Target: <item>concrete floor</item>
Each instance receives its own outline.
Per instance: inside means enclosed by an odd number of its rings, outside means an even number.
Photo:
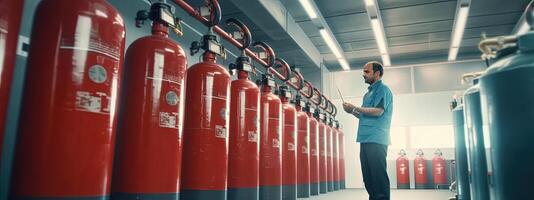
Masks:
[[[450,197],[454,196],[454,194],[447,190],[399,190],[391,189],[391,200],[446,200]],[[367,200],[368,198],[367,192],[363,189],[346,189],[346,190],[329,193],[318,196],[312,197],[306,199],[313,200]]]

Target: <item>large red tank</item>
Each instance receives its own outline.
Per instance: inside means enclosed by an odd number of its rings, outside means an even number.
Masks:
[[[330,116],[326,116],[325,129],[325,134],[326,140],[325,138],[326,145],[326,149],[327,175],[327,179],[328,187],[327,185],[328,192],[333,192],[334,190],[334,185],[333,181],[334,177],[333,168],[333,131],[331,125],[332,125],[331,120],[332,120]]]
[[[338,139],[338,135],[339,135],[337,127],[338,127],[338,121],[333,119],[332,126],[332,139],[333,143],[332,147],[333,151],[333,175],[334,191],[340,190],[340,186],[339,167],[339,158]]]
[[[297,198],[306,198],[310,196],[310,154],[309,152],[310,146],[309,142],[310,124],[309,118],[306,112],[306,103],[300,95],[296,95],[294,103],[297,111],[297,123],[298,127],[297,138],[297,142],[298,146],[297,151],[297,193],[298,191]]]
[[[138,27],[149,18],[152,22],[152,35],[138,39],[131,44],[126,53],[125,66],[124,97],[121,101],[123,108],[119,122],[120,132],[118,136],[117,155],[114,168],[112,199],[143,199],[155,195],[163,195],[169,198],[179,198],[182,152],[182,136],[184,89],[184,82],[187,63],[185,52],[175,41],[169,38],[169,27],[175,28],[177,22],[172,18],[161,18],[162,14],[174,16],[171,6],[165,3],[154,3],[149,11],[139,11],[137,17]]]
[[[397,185],[397,189],[410,189],[410,178],[409,165],[409,161],[404,150],[401,150],[398,155],[400,155],[399,156],[396,161],[396,167]]]
[[[417,156],[414,160],[415,182],[415,189],[426,189],[428,184],[427,171],[427,165],[425,157],[424,159],[424,154],[422,150],[420,148],[417,152]]]
[[[45,0],[40,2],[35,14],[31,38],[32,44],[29,51],[26,79],[23,97],[13,173],[11,195],[13,199],[34,198],[54,199],[72,197],[108,198],[110,191],[111,175],[117,125],[118,101],[120,97],[125,38],[123,19],[115,9],[105,0]]]
[[[319,195],[319,150],[318,126],[318,122],[319,116],[314,114],[316,113],[315,106],[308,102],[306,105],[306,112],[309,118],[309,142],[310,164],[310,195]]]
[[[282,107],[280,99],[275,95],[272,92],[273,87],[275,87],[275,83],[270,74],[262,75],[262,79],[258,82],[261,87],[260,110],[260,194],[260,200],[278,200],[282,199],[282,153],[281,149],[282,123],[281,117],[282,111]]]
[[[291,95],[287,86],[280,86],[278,92],[281,99],[282,105],[282,119],[283,123],[282,136],[282,183],[282,199],[287,200],[296,200],[297,196],[297,167],[296,158],[297,154],[296,150],[298,146],[297,141],[296,135],[297,127],[297,114],[295,108],[289,103]]]
[[[220,8],[216,0],[211,0],[212,12],[211,20],[208,25],[211,30],[203,36],[201,42],[193,42],[191,49],[192,55],[201,49],[205,50],[202,57],[202,61],[190,67],[187,71],[185,109],[183,136],[182,187],[180,194],[181,200],[222,200],[227,198],[228,150],[228,136],[229,118],[228,114],[230,99],[230,73],[223,67],[215,62],[218,55],[225,56],[225,50],[219,42],[211,29],[220,21]]]
[[[320,193],[326,193],[328,192],[327,173],[327,164],[326,139],[326,124],[325,126],[326,119],[325,114],[318,110],[319,114],[318,130],[319,140],[318,138],[319,148],[319,169],[320,189]]]
[[[18,37],[22,12],[24,1],[22,0],[0,0],[0,164],[2,154],[4,134],[6,117],[12,78],[15,62]]]
[[[432,160],[432,171],[434,186],[434,188],[439,188],[437,187],[443,186],[447,184],[446,167],[446,160],[442,157],[442,153],[440,149],[437,149],[434,157]]]
[[[230,70],[237,72],[237,80],[232,81],[231,86],[230,115],[230,121],[228,177],[228,200],[234,200],[248,199],[253,200],[258,200],[259,186],[259,109],[260,91],[257,85],[249,79],[249,73],[253,72],[254,68],[250,62],[250,58],[243,54],[238,57],[235,63],[230,64]],[[231,18],[227,20],[227,24],[239,28],[238,34],[243,36],[241,39],[237,38],[241,42],[242,46],[240,50],[246,49],[251,44],[251,37],[249,29],[242,23],[235,19]]]

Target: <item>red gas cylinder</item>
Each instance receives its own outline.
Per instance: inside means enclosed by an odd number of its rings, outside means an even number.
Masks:
[[[24,1],[22,0],[0,0],[0,73],[0,164],[2,152],[5,124],[10,91],[12,78],[15,62],[18,37],[22,12]]]
[[[275,82],[270,74],[265,74],[258,82],[261,87],[260,110],[260,193],[260,200],[278,200],[282,199],[282,152],[280,147],[281,143],[282,129],[282,120],[281,122],[282,107],[280,99],[272,93],[272,88],[275,87]]]
[[[444,158],[442,157],[442,153],[440,149],[436,149],[435,155],[432,161],[432,172],[434,183],[434,188],[438,188],[440,185],[443,186],[447,184],[446,169],[446,162]]]
[[[117,121],[118,101],[120,97],[125,37],[124,21],[117,11],[106,0],[45,0],[40,2],[35,14],[31,38],[32,43],[29,53],[25,83],[16,150],[11,194],[13,199],[36,198],[56,199],[69,197],[90,198],[109,198]]]
[[[306,103],[300,95],[296,95],[294,102],[297,110],[297,122],[298,128],[297,139],[298,137],[297,143],[299,147],[297,153],[297,184],[298,186],[297,191],[298,193],[297,198],[306,198],[310,196],[310,155],[309,151],[310,147],[309,143],[310,123],[309,118],[306,112]]]
[[[346,189],[345,180],[346,175],[345,174],[345,145],[344,141],[345,141],[344,135],[341,124],[339,126],[339,136],[338,134],[339,140],[339,154],[340,180],[340,189]]]
[[[230,101],[230,75],[225,68],[216,63],[217,54],[224,57],[225,49],[218,41],[217,36],[213,35],[212,27],[220,21],[220,8],[215,0],[211,0],[212,21],[209,22],[210,31],[202,37],[201,42],[193,42],[191,46],[191,54],[193,55],[201,49],[205,50],[202,57],[203,61],[192,66],[187,71],[185,109],[183,113],[187,113],[184,119],[183,142],[182,182],[182,187],[180,199],[185,200],[222,200],[227,198],[228,150],[228,139],[227,130],[229,126],[228,114]]]
[[[175,29],[181,34],[174,17],[173,8],[167,3],[154,3],[149,11],[139,11],[136,19],[138,27],[148,19],[152,21],[152,35],[135,40],[126,52],[125,68],[124,97],[120,103],[125,107],[121,115],[116,163],[114,170],[112,198],[117,199],[143,199],[155,195],[163,195],[169,198],[179,198],[182,152],[182,134],[184,90],[184,81],[187,62],[184,50],[173,40],[169,38],[169,28]],[[161,18],[165,16],[173,16],[169,18]]]
[[[291,95],[287,86],[280,86],[278,93],[281,99],[282,103],[282,119],[283,123],[282,136],[282,183],[282,199],[287,200],[295,200],[297,197],[296,185],[297,179],[296,148],[298,144],[296,138],[297,119],[296,118],[297,116],[295,108],[289,102]]]
[[[333,157],[333,175],[334,191],[336,191],[340,189],[339,176],[339,165],[338,150],[339,152],[338,145],[338,135],[339,135],[337,127],[337,121],[333,119],[332,122],[332,141]]]
[[[235,38],[241,42],[242,46],[240,49],[243,53],[237,59],[235,63],[230,64],[229,69],[237,72],[237,80],[232,81],[231,86],[229,141],[228,186],[228,200],[239,200],[244,199],[257,200],[259,191],[259,109],[260,91],[256,84],[249,79],[249,73],[254,71],[250,58],[245,55],[243,50],[250,46],[251,38],[249,29],[242,23],[235,19],[231,18],[227,20],[227,24],[238,28],[234,35],[242,35],[241,39]]]
[[[401,150],[398,155],[400,155],[399,156],[396,161],[396,167],[397,185],[397,189],[410,189],[410,180],[409,165],[409,161],[404,150]]]
[[[329,116],[327,116],[325,129],[326,152],[327,172],[327,181],[328,185],[327,186],[328,192],[330,192],[334,191],[334,185],[333,160],[333,130],[331,126],[332,124],[332,118]]]
[[[415,189],[423,189],[427,188],[428,183],[427,174],[427,165],[425,157],[424,159],[424,154],[422,150],[420,148],[417,152],[417,156],[414,160],[415,182]]]
[[[319,169],[320,189],[320,193],[326,193],[328,192],[327,173],[327,164],[326,139],[326,124],[325,126],[326,119],[325,115],[321,111],[317,110],[319,113],[318,131],[319,139],[318,141],[319,145]]]
[[[318,122],[319,116],[314,114],[316,113],[315,106],[308,102],[306,105],[306,112],[309,118],[309,142],[310,164],[310,195],[319,195],[319,159],[318,126]]]

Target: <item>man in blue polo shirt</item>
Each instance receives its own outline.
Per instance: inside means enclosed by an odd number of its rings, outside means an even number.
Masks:
[[[384,73],[382,65],[378,62],[373,61],[364,65],[363,74],[366,83],[370,85],[363,99],[363,104],[360,108],[349,103],[344,103],[343,106],[345,111],[359,118],[359,123],[357,136],[357,140],[360,144],[360,158],[364,183],[369,196],[369,200],[390,200],[390,185],[386,167],[386,159],[388,146],[390,143],[390,134],[389,134],[391,122],[393,105],[393,98],[390,89],[381,80]]]

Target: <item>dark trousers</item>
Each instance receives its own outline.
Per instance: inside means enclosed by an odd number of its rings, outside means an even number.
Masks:
[[[365,185],[365,187],[369,195],[369,200],[390,200],[390,184],[389,179],[387,173],[386,159],[388,146],[374,143],[361,143],[360,147],[360,159],[362,168],[363,178]]]

